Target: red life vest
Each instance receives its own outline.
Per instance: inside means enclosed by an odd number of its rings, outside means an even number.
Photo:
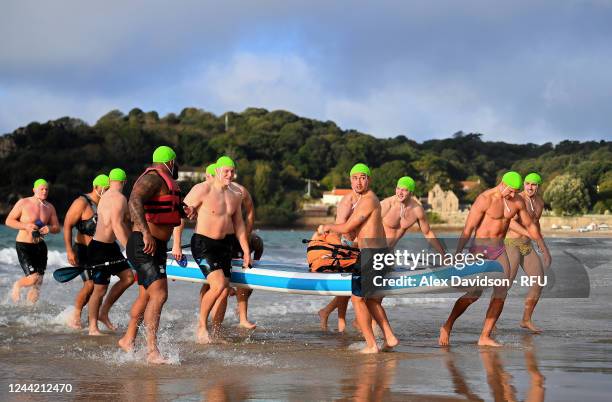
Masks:
[[[165,182],[169,190],[169,194],[163,195],[158,195],[144,202],[145,217],[147,222],[162,225],[178,226],[181,222],[180,210],[181,206],[181,192],[179,187],[175,180],[165,171],[159,167],[148,167],[136,182],[146,174],[154,170]]]

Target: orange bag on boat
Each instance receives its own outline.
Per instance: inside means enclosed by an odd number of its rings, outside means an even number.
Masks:
[[[311,272],[351,272],[356,264],[358,264],[360,252],[359,249],[342,245],[340,237],[335,233],[328,233],[321,236],[316,232],[308,243],[307,252],[307,259]]]

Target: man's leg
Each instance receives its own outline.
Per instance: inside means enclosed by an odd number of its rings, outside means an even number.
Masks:
[[[318,314],[320,318],[320,324],[321,328],[323,331],[327,331],[328,327],[327,326],[327,322],[330,314],[336,309],[338,305],[337,305],[339,297],[336,296],[323,308],[319,310]]]
[[[31,285],[30,289],[28,292],[26,297],[28,302],[32,304],[36,303],[39,299],[40,289],[42,285],[44,277],[44,276],[45,275],[36,273],[36,279],[33,285]]]
[[[248,329],[252,329],[256,328],[256,324],[253,323],[248,320],[248,301],[250,296],[252,292],[252,289],[241,288],[237,288],[236,296],[238,307],[239,319],[240,321],[239,326]]]
[[[89,335],[103,335],[99,330],[97,322],[98,322],[99,311],[102,300],[107,291],[108,285],[100,284],[94,284],[94,289],[89,301],[88,317],[89,319]]]
[[[348,308],[348,304],[351,298],[346,296],[342,296],[338,298],[337,304],[338,312],[338,332],[343,333],[346,327],[346,313]]]
[[[533,324],[532,317],[534,310],[540,298],[542,290],[542,286],[536,281],[530,288],[526,296],[523,316],[520,325],[522,327],[530,330],[535,333],[541,333],[542,331]],[[540,258],[535,251],[533,251],[523,258],[523,268],[525,272],[529,277],[538,278],[538,280],[544,277],[544,270]]]
[[[464,295],[457,300],[447,320],[444,325],[440,329],[440,334],[438,342],[440,346],[448,346],[450,343],[450,337],[453,326],[455,322],[466,310],[470,305],[479,299],[482,294],[482,290],[474,290],[476,291],[469,292]]]
[[[163,306],[167,299],[168,294],[167,279],[164,278],[155,280],[146,291],[148,294],[148,300],[144,314],[144,321],[146,334],[147,350],[147,362],[157,364],[168,362],[160,354],[157,343],[157,333],[159,326],[160,317]]]
[[[382,298],[372,298],[370,299],[366,299],[366,303],[369,311],[371,315],[383,332],[385,340],[385,343],[383,347],[384,350],[389,350],[396,346],[400,342],[395,336],[391,327],[385,311],[382,305]],[[369,327],[372,327],[371,323]]]
[[[212,315],[212,323],[213,337],[217,337],[220,332],[222,323],[224,319],[227,307],[227,303],[229,294],[229,287],[225,287],[221,292],[218,297],[211,311]],[[227,284],[229,286],[229,280]]]
[[[506,297],[507,297],[508,287],[503,286],[499,286],[493,288],[493,294],[486,315],[482,331],[478,343],[479,346],[489,346],[498,347],[502,345],[495,341],[491,337],[491,333],[498,319],[502,312]],[[504,269],[507,278],[509,278],[511,274],[510,264],[506,252],[503,252],[497,259]]]
[[[81,318],[82,310],[87,303],[94,289],[94,285],[92,280],[86,280],[83,282],[83,286],[77,294],[75,299],[75,303],[74,310],[72,318],[68,321],[68,326],[74,329],[81,329]]]
[[[203,296],[201,301],[198,327],[196,337],[196,341],[199,343],[210,343],[211,341],[208,331],[207,321],[211,310],[217,299],[222,292],[228,285],[227,279],[224,275],[223,270],[217,269],[206,276],[210,287]]]
[[[361,330],[366,342],[366,347],[359,352],[361,353],[378,353],[378,347],[376,344],[375,338],[371,326],[371,317],[365,300],[361,297],[353,295],[351,298],[356,317],[357,323]]]
[[[13,286],[11,295],[14,302],[18,302],[20,299],[20,294],[21,288],[25,288],[33,286],[38,282],[40,274],[34,273],[19,279],[15,282]]]
[[[109,330],[114,331],[117,329],[111,322],[109,318],[109,313],[110,309],[127,288],[129,288],[134,282],[134,276],[131,269],[125,269],[118,273],[119,281],[113,285],[109,293],[104,300],[104,302],[101,307],[98,320],[104,324]]]
[[[144,318],[144,313],[148,302],[149,296],[144,287],[145,286],[139,285],[139,294],[132,307],[130,313],[130,320],[125,334],[118,342],[118,344],[125,352],[133,351],[135,339],[137,335],[139,325],[141,324]]]

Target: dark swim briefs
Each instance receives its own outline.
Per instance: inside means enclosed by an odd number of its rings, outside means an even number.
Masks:
[[[229,235],[222,239],[213,239],[200,234],[194,233],[191,240],[191,250],[194,259],[199,266],[205,278],[212,272],[218,270],[223,270],[224,276],[230,279],[231,273],[231,266],[233,246],[232,240]]]
[[[167,241],[163,241],[155,237],[156,247],[155,255],[145,254],[143,250],[144,246],[143,236],[141,232],[136,231],[131,233],[127,243],[126,251],[128,259],[136,271],[137,275],[138,284],[142,286],[146,289],[154,282],[159,279],[164,279],[167,277],[166,273]]]
[[[88,265],[95,265],[124,260],[126,259],[121,252],[119,245],[115,242],[109,243],[101,242],[93,239],[88,246]],[[110,265],[101,269],[93,269],[91,279],[98,285],[109,285],[111,275],[116,275],[125,270],[130,268],[129,263],[125,261],[120,263]]]
[[[88,265],[88,246],[83,244],[78,243],[74,243],[73,248],[76,255],[79,266]],[[86,269],[79,275],[84,282],[92,279],[92,270]]]
[[[41,241],[37,243],[27,243],[16,241],[16,249],[19,262],[25,276],[28,276],[37,272],[40,275],[44,275],[47,264],[47,247],[44,241]]]

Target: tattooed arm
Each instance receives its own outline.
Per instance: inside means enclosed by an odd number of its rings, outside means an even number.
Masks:
[[[154,255],[156,245],[145,218],[144,203],[156,195],[161,189],[164,184],[163,178],[155,174],[146,174],[136,182],[131,193],[128,205],[132,222],[133,222],[135,231],[139,231],[143,234],[144,248],[145,253]]]

